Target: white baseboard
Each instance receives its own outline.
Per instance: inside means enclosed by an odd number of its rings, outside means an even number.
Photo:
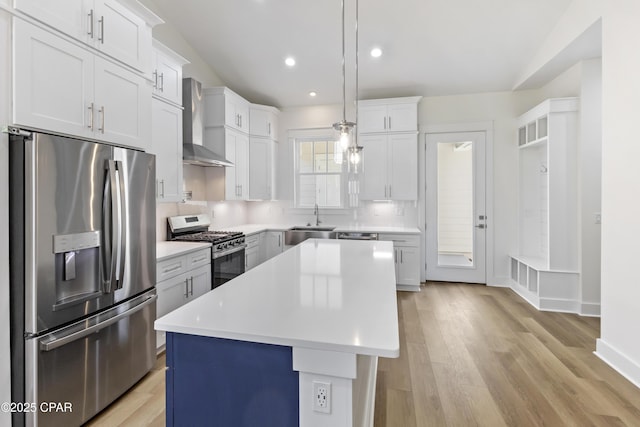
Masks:
[[[597,356],[631,382],[637,387],[640,388],[640,364],[632,360],[622,353],[601,339],[597,339],[595,355]]]
[[[420,285],[405,285],[397,284],[396,286],[396,290],[400,291],[419,292],[421,291]]]
[[[510,286],[510,280],[509,278],[505,276],[506,277],[496,277],[490,278],[487,282],[487,286],[496,287],[500,287],[509,288]]]
[[[574,313],[579,314],[579,308],[580,306],[579,301],[575,300],[564,299],[548,298],[544,298],[540,297],[539,300],[540,311],[550,311],[557,312]]]
[[[600,303],[582,303],[581,305],[581,309],[580,313],[582,316],[595,317],[600,317],[601,313],[601,307]]]

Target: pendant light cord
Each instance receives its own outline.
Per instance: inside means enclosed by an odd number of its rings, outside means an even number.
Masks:
[[[346,122],[346,72],[345,49],[345,0],[341,0],[342,14],[342,66],[343,88],[343,122]]]

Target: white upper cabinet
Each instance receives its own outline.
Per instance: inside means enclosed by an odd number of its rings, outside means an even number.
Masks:
[[[95,21],[92,17],[91,13],[93,2],[92,0],[60,0],[56,1],[44,0],[14,0],[15,8],[35,18],[40,21],[49,25],[70,36],[86,43],[90,40],[91,29],[95,29]]]
[[[396,98],[369,100],[362,100],[358,102],[358,132],[362,134],[369,133],[394,132],[417,132],[418,128],[417,123],[417,105],[421,97],[407,97],[403,98]]]
[[[182,105],[182,67],[189,62],[154,39],[153,44],[154,49],[153,56],[153,69],[152,73],[153,85],[153,93],[154,95],[177,105]]]
[[[205,120],[205,126],[227,126],[231,128],[248,134],[250,123],[249,102],[226,87],[216,87],[212,88],[208,88],[204,90],[206,115]]]
[[[274,142],[267,138],[259,138],[251,136],[249,144],[249,199],[256,200],[270,200],[272,197],[272,146]]]
[[[406,97],[359,101],[358,122],[359,143],[364,147],[362,155],[363,163],[363,177],[361,181],[360,200],[418,200],[418,193],[417,106],[421,97]]]
[[[90,110],[93,101],[94,57],[92,53],[57,36],[20,19],[13,18],[13,49],[14,53],[13,70],[14,83],[13,104],[13,124],[55,131],[61,133],[87,137],[94,137],[93,122],[96,114]]]
[[[124,145],[136,147],[148,150],[149,146],[151,127],[151,87],[143,77],[97,56],[95,60],[94,117],[94,128],[100,133],[99,137],[108,141]]]
[[[274,107],[254,104],[250,104],[250,135],[253,136],[269,138],[273,140],[278,140],[278,130],[277,123],[279,110]]]
[[[150,152],[156,155],[156,197],[158,201],[167,202],[177,202],[182,201],[183,182],[182,143],[183,139],[182,130],[182,109],[155,98],[152,101],[152,134]]]
[[[151,116],[151,85],[140,75],[94,55],[89,51],[54,34],[17,18],[13,18],[13,33],[14,53],[13,70],[15,82],[13,89],[13,120],[15,124],[83,137],[89,137],[141,149],[147,149],[150,136]]]
[[[372,134],[360,136],[359,142],[363,147],[363,163],[360,199],[365,200],[418,200],[417,136],[410,134]]]
[[[63,0],[59,1],[41,0],[15,0],[15,8],[52,27],[76,39],[129,66],[146,74],[150,74],[152,55],[151,46],[152,26],[164,22],[136,1],[131,0],[120,2],[113,0]]]

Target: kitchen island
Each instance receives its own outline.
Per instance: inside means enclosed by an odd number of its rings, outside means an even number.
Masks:
[[[193,425],[332,426],[372,425],[377,358],[399,356],[399,341],[392,242],[375,241],[320,240],[310,239],[268,261],[156,321],[155,328],[167,332],[167,425]],[[319,408],[312,407],[318,403],[313,391],[327,391],[327,398]]]

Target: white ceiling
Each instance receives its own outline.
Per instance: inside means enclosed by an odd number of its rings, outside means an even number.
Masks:
[[[511,90],[520,74],[572,0],[360,0],[359,33],[359,95],[360,99],[416,95],[431,96]],[[342,103],[340,0],[153,0],[160,10],[228,86],[251,101],[280,107]],[[354,100],[355,67],[353,31],[355,0],[345,0],[347,11],[347,100]],[[368,54],[373,45],[383,48],[383,57],[372,59]],[[290,69],[283,64],[287,55],[296,57],[297,65]],[[319,92],[316,98],[308,97],[311,90]]]

